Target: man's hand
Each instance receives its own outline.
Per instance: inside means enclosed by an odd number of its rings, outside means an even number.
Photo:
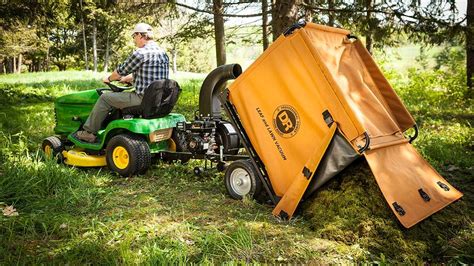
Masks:
[[[121,78],[121,76],[117,73],[116,69],[115,71],[113,71],[111,75],[107,76],[105,76],[102,80],[105,84],[112,82],[110,81],[120,80]]]
[[[133,80],[133,74],[130,74],[126,76],[122,76],[119,81],[122,83],[127,84],[132,84]]]

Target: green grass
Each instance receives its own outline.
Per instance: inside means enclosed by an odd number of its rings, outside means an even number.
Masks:
[[[300,215],[288,222],[278,220],[271,215],[272,207],[246,199],[239,201],[230,199],[225,190],[222,173],[210,170],[199,177],[193,175],[193,167],[203,165],[201,161],[192,161],[186,165],[158,163],[145,175],[126,179],[115,176],[106,169],[79,169],[57,164],[53,161],[43,159],[38,149],[43,138],[53,134],[53,100],[62,94],[102,86],[98,79],[102,75],[89,72],[72,71],[0,76],[0,159],[0,204],[15,206],[20,215],[13,217],[0,216],[0,264],[113,264],[172,264],[201,263],[206,264],[285,263],[414,262],[474,262],[473,189],[473,103],[463,98],[462,75],[439,71],[412,71],[403,77],[389,70],[387,75],[419,124],[421,134],[414,146],[454,185],[466,194],[463,199],[409,230],[402,229],[387,206],[366,164],[361,161],[350,167],[322,188],[312,200],[305,202],[299,210]],[[185,114],[188,119],[192,119],[198,100],[203,75],[175,75],[181,85],[183,92],[175,111]]]

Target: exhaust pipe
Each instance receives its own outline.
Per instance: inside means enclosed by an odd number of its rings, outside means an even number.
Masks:
[[[238,64],[226,64],[218,67],[209,73],[205,79],[201,87],[199,98],[199,115],[204,117],[221,118],[221,103],[218,96],[225,89],[226,83],[228,80],[237,78],[242,72],[242,67]]]

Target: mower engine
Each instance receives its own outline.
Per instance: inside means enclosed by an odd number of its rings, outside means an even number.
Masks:
[[[208,118],[197,119],[191,122],[179,122],[176,127],[178,138],[185,141],[184,150],[188,151],[194,154],[237,154],[241,146],[237,133],[234,128],[229,122],[220,120],[215,120]]]
[[[216,122],[207,120],[196,120],[192,122],[181,122],[177,123],[177,127],[178,133],[185,136],[180,139],[185,139],[186,143],[187,150],[193,153],[208,153],[206,154],[214,153],[214,150],[218,148],[215,141]]]
[[[185,162],[192,158],[195,159],[203,159],[218,163],[217,168],[225,169],[219,166],[225,165],[225,161],[233,161],[237,160],[248,159],[248,155],[238,155],[239,149],[243,146],[239,138],[239,134],[231,123],[223,120],[220,96],[226,87],[227,81],[238,77],[243,72],[239,64],[230,64],[221,66],[213,70],[204,80],[199,93],[199,109],[195,113],[194,120],[189,122],[178,122],[172,133],[171,139],[173,140],[175,151],[165,152],[162,153],[162,158],[182,160],[180,162]]]

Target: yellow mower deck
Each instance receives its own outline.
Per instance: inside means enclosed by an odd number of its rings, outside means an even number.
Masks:
[[[68,165],[82,167],[102,167],[107,165],[105,155],[90,155],[83,151],[84,150],[76,149],[72,149],[67,151],[62,151],[62,155],[64,159],[64,163]]]

